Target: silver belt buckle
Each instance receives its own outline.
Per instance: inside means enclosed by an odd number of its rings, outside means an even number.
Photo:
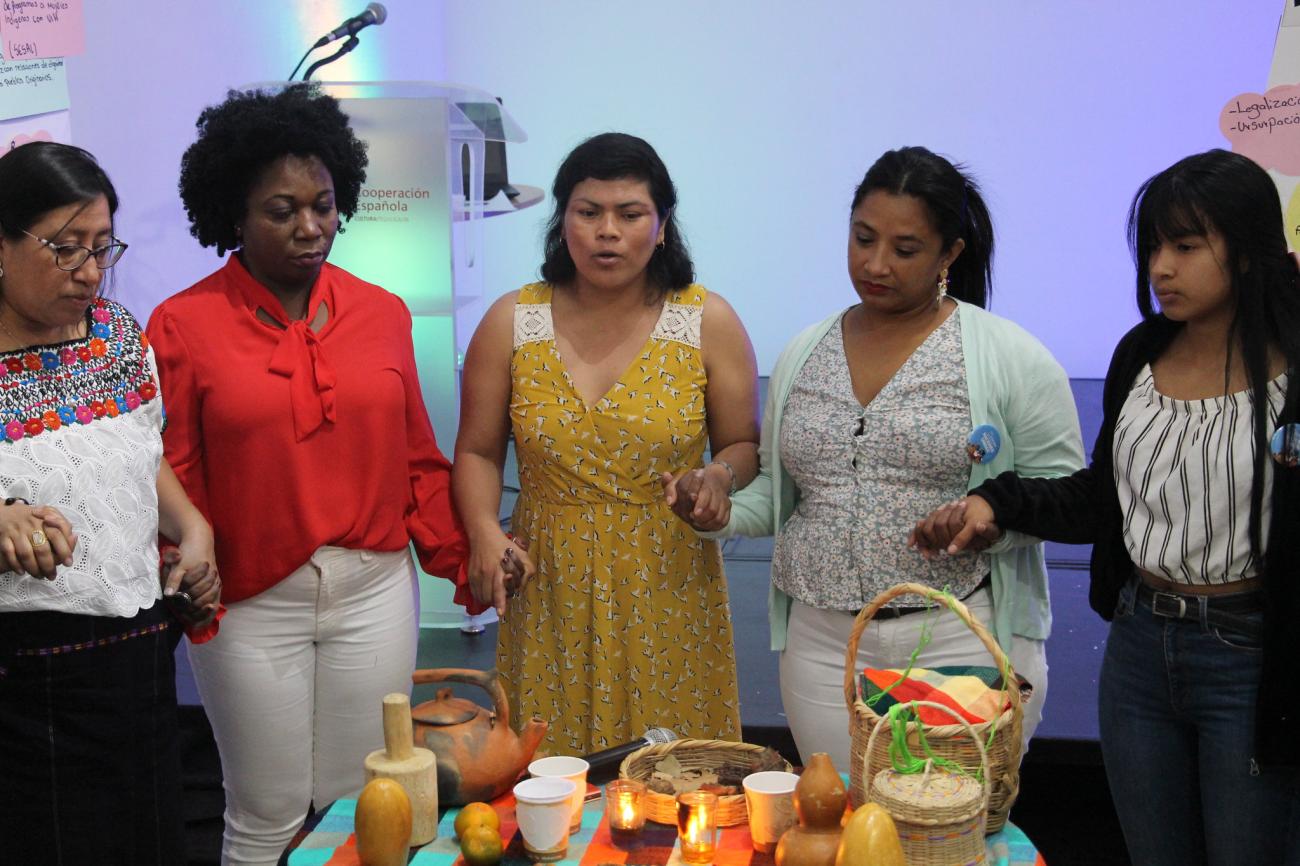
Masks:
[[[1153,591],[1151,609],[1154,614],[1161,616],[1180,619],[1185,618],[1187,609],[1186,600],[1181,596],[1176,594],[1157,591]]]

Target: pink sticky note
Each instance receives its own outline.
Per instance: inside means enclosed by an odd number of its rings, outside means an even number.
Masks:
[[[83,53],[85,42],[82,0],[0,0],[0,34],[3,38],[3,60],[16,61],[67,56]]]
[[[1300,176],[1300,84],[1272,87],[1264,94],[1248,92],[1230,99],[1221,111],[1219,128],[1230,142],[1234,151],[1250,158],[1265,168],[1277,170],[1286,175]]]

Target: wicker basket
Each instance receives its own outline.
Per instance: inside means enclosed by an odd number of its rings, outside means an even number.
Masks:
[[[908,866],[967,866],[986,863],[985,827],[989,803],[989,786],[971,777],[943,769],[927,770],[925,774],[903,775],[889,767],[873,773],[872,758],[876,753],[877,738],[888,725],[876,725],[869,739],[863,771],[871,782],[870,799],[885,808],[894,821]],[[979,769],[981,778],[988,778],[987,755],[978,735],[954,710],[937,703],[916,700],[915,705],[938,709],[954,717],[978,751],[979,763],[961,767],[968,772]]]
[[[1018,793],[1023,711],[1016,677],[1005,654],[986,628],[973,618],[963,603],[953,600],[953,609],[988,649],[1002,675],[1010,706],[995,722],[984,722],[971,726],[983,746],[987,745],[988,772],[985,777],[989,800],[987,832],[994,833],[1002,828]],[[885,591],[859,612],[849,638],[845,663],[844,693],[850,716],[851,752],[849,799],[855,808],[868,800],[864,780],[864,766],[871,736],[881,719],[858,695],[856,666],[858,647],[863,631],[879,609],[899,596],[917,595],[943,604],[943,593],[920,584],[904,583]],[[961,724],[925,727],[925,736],[935,754],[965,767],[979,764],[978,750]],[[877,766],[887,766],[888,742],[878,742],[870,761]],[[909,744],[916,744],[915,730],[923,724],[913,720],[907,724]],[[996,723],[996,732],[988,739]]]
[[[684,769],[713,770],[729,765],[748,763],[752,758],[764,752],[764,747],[749,744],[712,740],[680,739],[666,743],[651,745],[638,750],[625,758],[620,767],[620,777],[645,782],[650,780],[658,762],[671,755],[676,758]],[[677,805],[675,796],[647,790],[645,796],[647,819],[658,823],[675,825],[677,821]],[[747,821],[747,810],[744,793],[718,797],[718,827],[737,826]],[[784,767],[786,771],[792,771],[792,767],[787,761]]]

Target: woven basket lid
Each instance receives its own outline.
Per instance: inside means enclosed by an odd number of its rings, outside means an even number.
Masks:
[[[872,786],[871,799],[881,804],[892,814],[916,815],[921,814],[936,821],[962,821],[970,818],[983,808],[983,785],[973,777],[940,768],[932,768],[929,773],[903,774],[887,767],[876,774]]]

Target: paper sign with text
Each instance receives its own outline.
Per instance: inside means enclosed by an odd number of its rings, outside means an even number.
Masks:
[[[9,62],[0,61],[0,119],[29,116],[67,109],[69,101],[65,64],[61,58]]]
[[[5,58],[12,61],[58,57],[80,54],[84,51],[85,37],[82,0],[0,0],[0,36],[3,40],[3,53]]]
[[[1221,111],[1220,130],[1231,143],[1233,151],[1248,157],[1267,169],[1274,169],[1288,176],[1300,176],[1300,85],[1290,84],[1272,87],[1264,94],[1248,92],[1230,99]]]

